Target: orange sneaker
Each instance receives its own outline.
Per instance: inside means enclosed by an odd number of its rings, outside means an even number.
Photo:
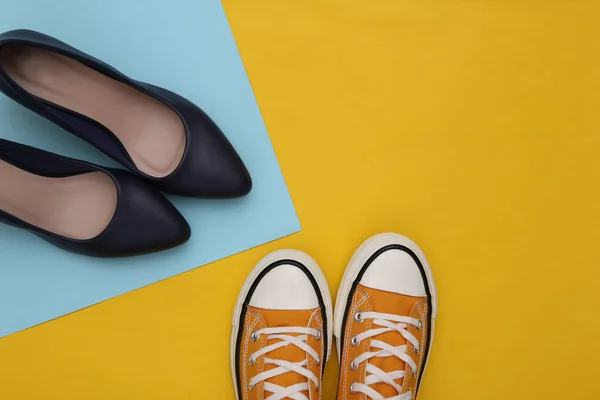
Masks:
[[[423,253],[413,241],[399,234],[386,233],[372,237],[360,246],[351,259],[343,278],[337,298],[334,322],[334,330],[340,362],[340,373],[337,399],[410,400],[415,399],[429,357],[434,330],[434,325],[437,308],[435,288],[430,268]]]
[[[332,305],[328,286],[325,278],[317,263],[309,256],[296,250],[280,250],[268,255],[253,269],[242,288],[234,311],[231,344],[231,369],[237,400],[274,400],[289,399],[298,400],[321,399],[321,385],[325,364],[329,358],[332,344]]]

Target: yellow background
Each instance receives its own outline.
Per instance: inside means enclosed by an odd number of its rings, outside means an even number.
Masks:
[[[241,283],[256,262],[267,252],[287,246],[307,251],[320,262],[335,294],[348,258],[363,239],[382,231],[397,231],[410,236],[423,248],[431,262],[439,293],[439,314],[433,353],[419,399],[600,399],[600,288],[600,186],[600,6],[590,1],[441,1],[425,0],[265,1],[227,0],[226,10],[303,226],[303,232],[120,297],[78,313],[0,340],[0,399],[233,399],[228,357],[231,313]],[[334,398],[337,374],[334,356],[326,372],[325,399]]]

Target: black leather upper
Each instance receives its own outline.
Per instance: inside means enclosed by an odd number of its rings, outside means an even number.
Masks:
[[[97,121],[34,96],[22,88],[7,75],[0,64],[0,90],[15,101],[41,115],[75,135],[87,141],[141,177],[147,180],[162,190],[184,196],[218,198],[240,197],[250,192],[252,185],[250,176],[243,162],[231,144],[216,124],[198,107],[184,98],[170,91],[156,86],[131,79],[107,64],[56,39],[38,32],[27,30],[15,30],[0,34],[0,53],[4,44],[17,43],[41,48],[67,56],[111,78],[128,85],[164,103],[177,112],[184,124],[186,132],[186,146],[182,160],[176,169],[166,177],[161,178],[151,177],[137,168],[123,145],[113,133]],[[101,131],[105,136],[100,140],[92,140],[85,130]]]
[[[112,219],[106,228],[97,236],[88,240],[73,239],[41,229],[22,220],[0,209],[0,221],[21,228],[28,230],[59,247],[73,252],[100,257],[115,257],[135,255],[163,250],[185,243],[191,235],[190,227],[182,215],[158,190],[126,171],[98,166],[90,163],[72,159],[6,140],[0,138],[0,159],[30,173],[47,177],[65,177],[99,171],[107,174],[115,183],[117,190],[117,206]]]

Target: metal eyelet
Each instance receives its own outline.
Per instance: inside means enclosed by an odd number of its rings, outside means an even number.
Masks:
[[[414,351],[417,356],[419,354],[421,349],[420,346],[418,346],[418,345],[414,347]]]
[[[315,365],[318,365],[316,366],[320,365],[320,359],[318,356],[314,361]]]
[[[354,335],[351,339],[351,344],[355,347],[359,345],[360,343],[360,342],[357,337],[357,335]]]
[[[364,312],[360,310],[356,312],[354,316],[355,321],[359,323],[363,322],[365,320],[362,317],[362,313]]]
[[[416,329],[420,331],[422,327],[422,323],[419,319],[418,324],[416,327]]]
[[[254,332],[253,331],[251,335],[251,339],[254,343],[255,342],[260,338],[260,335],[255,331]]]
[[[352,383],[349,388],[349,390],[351,394],[355,394],[356,392],[355,387],[355,383]]]
[[[318,340],[322,339],[321,338],[321,332],[319,331],[317,331],[316,338]]]
[[[248,384],[249,389],[252,390],[253,390],[255,386],[253,382],[252,381],[251,379]]]
[[[359,364],[357,363],[353,360],[350,364],[350,368],[352,371],[356,371],[359,367]]]
[[[254,357],[250,356],[248,360],[249,365],[252,366],[255,364],[256,360]]]
[[[412,370],[412,377],[415,378],[417,371],[416,370]]]

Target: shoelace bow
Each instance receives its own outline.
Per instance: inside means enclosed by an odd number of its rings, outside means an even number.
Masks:
[[[372,358],[396,357],[411,367],[413,377],[417,372],[417,366],[414,360],[406,353],[407,345],[393,346],[380,340],[372,339],[370,345],[373,351],[363,353],[351,362],[350,368],[356,371],[362,362],[367,362],[366,367],[367,376],[364,383],[354,382],[350,387],[351,393],[363,393],[369,398],[375,400],[412,400],[412,392],[401,394],[402,386],[394,381],[405,377],[405,370],[386,372],[368,362]],[[359,323],[366,319],[373,319],[373,326],[380,326],[380,328],[374,328],[352,337],[351,343],[356,346],[363,340],[389,332],[395,331],[402,335],[406,340],[414,346],[417,355],[420,351],[419,341],[407,329],[409,325],[421,328],[421,322],[415,318],[375,312],[358,312],[354,317]],[[398,392],[396,396],[385,398],[369,386],[378,383],[385,383],[393,387]]]
[[[288,397],[295,400],[309,400],[307,396],[301,392],[309,392],[309,379],[318,389],[319,381],[316,375],[307,369],[307,359],[299,362],[292,362],[285,360],[272,359],[265,356],[264,361],[264,365],[276,365],[277,367],[258,374],[250,379],[249,386],[251,390],[258,384],[264,381],[264,390],[273,394],[264,400],[280,400]],[[310,346],[306,343],[309,335],[313,336],[320,340],[321,334],[317,329],[302,327],[282,327],[280,328],[269,328],[261,329],[252,333],[252,340],[256,341],[263,334],[268,335],[267,340],[279,340],[279,341],[263,348],[250,355],[249,360],[250,365],[253,365],[259,357],[286,346],[293,345],[299,348],[308,354],[314,359],[316,364],[320,364],[319,354]],[[307,378],[306,382],[300,383],[287,387],[283,387],[265,381],[269,379],[290,372],[295,372]],[[292,336],[288,334],[299,334],[299,336]]]

